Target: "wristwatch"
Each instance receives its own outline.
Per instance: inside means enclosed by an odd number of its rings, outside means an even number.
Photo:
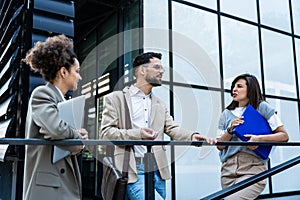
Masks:
[[[227,132],[231,135],[233,135],[233,132],[229,129],[232,127],[228,127],[227,130]]]

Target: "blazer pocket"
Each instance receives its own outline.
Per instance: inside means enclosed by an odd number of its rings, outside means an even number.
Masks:
[[[61,187],[61,181],[59,176],[55,174],[47,172],[38,172],[36,178],[36,185],[52,187]]]

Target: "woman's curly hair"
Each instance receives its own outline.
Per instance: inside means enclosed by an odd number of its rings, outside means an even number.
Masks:
[[[26,64],[30,65],[33,70],[40,72],[40,73],[46,81],[52,82],[55,78],[58,71],[64,66],[69,72],[70,67],[74,64],[76,56],[73,50],[73,44],[67,36],[63,35],[56,35],[58,36],[48,37],[44,43],[39,41],[35,44],[33,48],[29,50],[26,56],[23,60]]]

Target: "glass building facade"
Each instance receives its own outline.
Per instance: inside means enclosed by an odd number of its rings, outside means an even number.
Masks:
[[[166,102],[175,121],[184,128],[194,130],[211,137],[216,137],[219,117],[222,111],[231,101],[230,90],[230,84],[237,75],[244,73],[250,73],[257,77],[266,100],[276,109],[288,132],[291,142],[300,141],[299,124],[300,30],[300,2],[296,0],[175,0],[140,0],[129,3],[115,12],[111,13],[109,17],[80,38],[75,37],[77,53],[80,57],[82,78],[80,94],[85,94],[87,98],[87,105],[85,123],[92,138],[98,138],[98,132],[101,120],[103,96],[111,91],[121,89],[126,84],[130,84],[133,80],[131,73],[132,60],[138,53],[149,51],[155,51],[163,54],[162,62],[166,69],[162,86],[153,90],[156,95]],[[175,194],[176,199],[199,199],[221,189],[220,178],[220,171],[221,165],[216,147],[186,147],[178,146],[168,150],[173,179],[167,182],[167,199],[173,199]],[[268,180],[268,184],[263,194],[299,191],[300,183],[295,175],[300,173],[300,167],[296,166],[272,177]],[[95,158],[101,158],[107,150],[102,147],[98,147],[85,154],[83,159],[87,161],[83,167],[89,167],[88,172],[83,172],[86,181],[93,181],[95,185],[94,191],[99,194],[97,190],[101,169]],[[273,167],[297,156],[300,152],[299,147],[286,147],[278,146],[271,153],[269,167]]]

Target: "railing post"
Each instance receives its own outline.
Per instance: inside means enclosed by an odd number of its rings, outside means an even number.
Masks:
[[[145,162],[144,161],[145,166],[144,170],[145,176],[145,186],[144,184],[145,190],[145,199],[149,200],[153,200],[155,199],[154,184],[154,166],[155,160],[154,155],[151,151],[151,145],[147,145],[147,153],[144,154],[144,158]]]

